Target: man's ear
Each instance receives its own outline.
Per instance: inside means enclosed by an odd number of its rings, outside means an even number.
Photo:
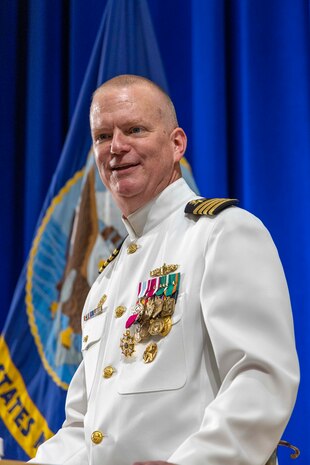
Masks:
[[[175,162],[179,162],[183,156],[186,150],[187,144],[187,138],[185,133],[183,129],[179,127],[177,127],[172,131],[171,136],[171,140],[173,144],[174,148],[174,160]]]

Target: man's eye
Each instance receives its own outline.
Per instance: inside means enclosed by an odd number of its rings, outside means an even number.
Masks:
[[[129,133],[134,134],[138,134],[144,131],[142,130],[145,128],[141,127],[132,127],[129,131]]]
[[[97,135],[95,139],[95,142],[98,143],[108,140],[111,138],[111,135],[106,133],[102,133],[102,134]]]

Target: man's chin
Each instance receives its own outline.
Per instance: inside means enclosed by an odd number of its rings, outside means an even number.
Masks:
[[[141,195],[143,195],[143,193],[145,189],[133,182],[123,180],[123,181],[117,183],[117,185],[112,188],[111,191],[112,195],[116,197],[121,197],[128,198],[137,197]]]

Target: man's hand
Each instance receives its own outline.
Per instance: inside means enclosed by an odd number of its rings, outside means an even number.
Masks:
[[[132,465],[176,465],[171,463],[170,462],[160,461],[159,461],[149,461],[145,462],[136,462]]]

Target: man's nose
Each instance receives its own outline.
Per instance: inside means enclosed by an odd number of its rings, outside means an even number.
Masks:
[[[111,154],[122,154],[128,152],[130,149],[126,136],[121,130],[117,129],[113,132],[113,136],[111,141],[110,150]]]

